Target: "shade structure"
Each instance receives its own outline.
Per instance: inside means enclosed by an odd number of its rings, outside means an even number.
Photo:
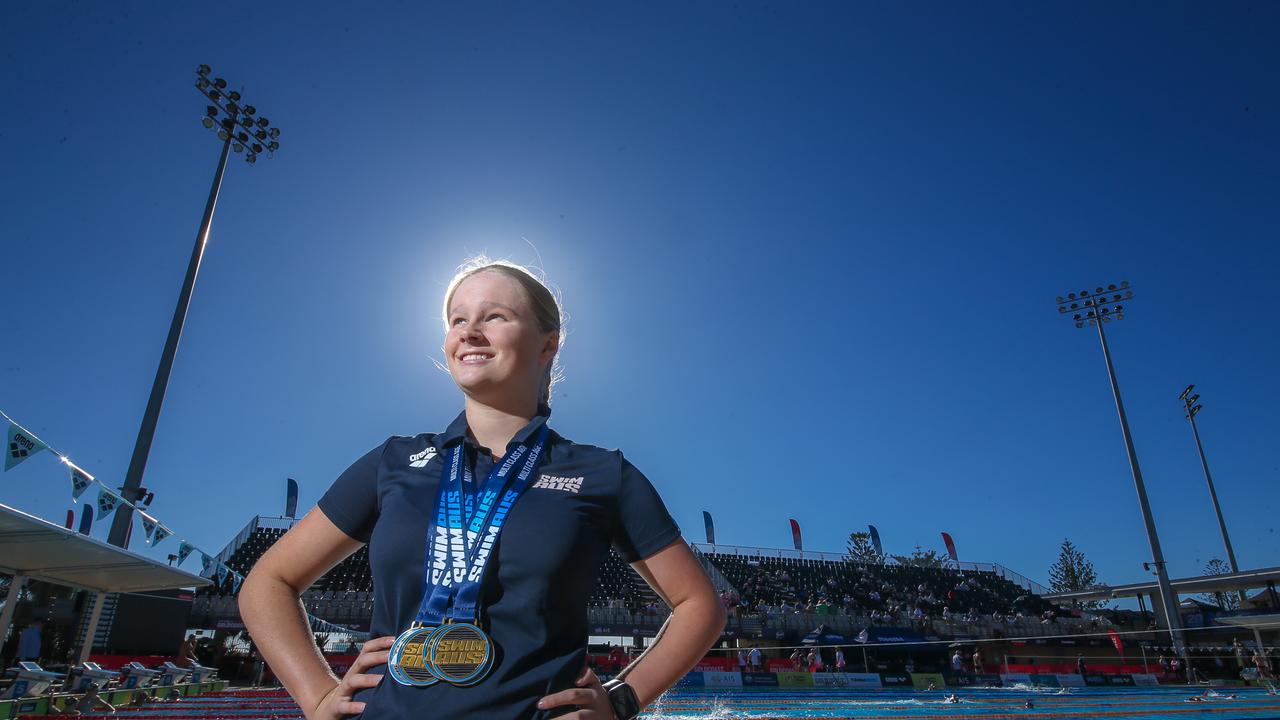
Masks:
[[[11,507],[0,504],[0,572],[24,576],[41,581],[101,592],[136,592],[152,590],[199,587],[212,584],[207,579],[67,529]]]

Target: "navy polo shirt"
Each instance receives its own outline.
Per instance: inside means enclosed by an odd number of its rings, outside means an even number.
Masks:
[[[617,451],[572,442],[551,431],[533,482],[513,506],[489,560],[481,586],[482,622],[495,644],[495,659],[488,677],[474,687],[460,688],[442,682],[426,688],[406,687],[387,677],[375,688],[359,692],[355,699],[368,703],[362,717],[374,720],[409,718],[454,718],[510,720],[540,717],[535,705],[538,698],[571,687],[585,663],[588,628],[586,606],[600,567],[611,544],[628,563],[644,559],[676,540],[681,534],[649,480]],[[398,635],[414,621],[422,596],[426,537],[444,467],[445,450],[464,442],[476,482],[484,482],[494,463],[489,452],[468,437],[464,412],[443,433],[391,438],[348,467],[319,501],[319,509],[345,534],[368,544],[374,591],[371,637]],[[545,417],[538,417],[513,438],[513,444],[528,440]],[[369,672],[385,673],[385,665]]]

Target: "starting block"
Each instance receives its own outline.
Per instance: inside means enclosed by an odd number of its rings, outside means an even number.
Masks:
[[[147,668],[135,660],[122,667],[120,677],[120,689],[129,690],[147,687],[161,671]]]
[[[19,663],[8,671],[14,674],[15,679],[8,689],[0,695],[0,699],[15,699],[27,697],[36,697],[42,695],[53,683],[63,681],[63,675],[43,670],[38,663],[24,661]]]
[[[167,661],[156,669],[159,673],[159,677],[155,684],[159,687],[170,687],[183,682],[192,671],[188,668],[179,666],[169,661]]]
[[[194,665],[187,669],[191,672],[190,682],[198,684],[208,682],[218,673],[216,668],[207,667],[199,665]]]
[[[83,693],[87,692],[92,688],[103,689],[112,681],[120,678],[120,673],[102,668],[96,663],[86,662],[70,669],[63,687],[63,692]]]

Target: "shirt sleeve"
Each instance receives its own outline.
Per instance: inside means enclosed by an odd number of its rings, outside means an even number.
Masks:
[[[317,504],[319,508],[331,522],[351,538],[368,543],[379,513],[377,483],[378,470],[386,443],[384,442],[357,460],[336,479]]]
[[[644,474],[623,457],[621,471],[621,482],[618,496],[613,544],[623,559],[629,563],[636,562],[652,555],[680,537],[680,531],[653,485]]]

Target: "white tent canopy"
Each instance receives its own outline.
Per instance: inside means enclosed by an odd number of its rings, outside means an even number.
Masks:
[[[0,503],[0,572],[14,576],[0,618],[0,638],[7,636],[20,589],[28,578],[98,592],[88,621],[90,629],[97,626],[106,593],[201,587],[211,584],[209,580],[67,529]],[[88,658],[92,642],[85,642],[78,655],[81,662]]]

